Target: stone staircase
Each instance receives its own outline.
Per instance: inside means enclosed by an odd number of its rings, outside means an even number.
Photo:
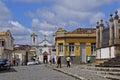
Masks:
[[[95,66],[98,67],[120,67],[120,55],[118,55],[114,58],[110,59],[107,61],[105,61],[105,62]]]
[[[92,71],[92,72],[96,72],[96,76],[97,75],[101,77],[103,77],[110,80],[120,80],[120,68],[116,67],[112,68],[114,67],[100,67],[90,66],[86,66],[88,67],[82,66],[84,67],[80,67],[82,68],[86,70],[86,69]]]

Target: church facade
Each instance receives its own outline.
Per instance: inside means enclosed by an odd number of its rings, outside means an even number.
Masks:
[[[31,48],[31,53],[33,53],[37,61],[39,61],[41,63],[49,63],[51,61],[55,62],[56,60],[55,49],[53,48],[55,48],[53,44],[49,42],[46,38],[46,36],[44,36],[44,39],[40,42],[38,44],[37,38],[38,40],[38,35],[33,31],[31,35],[31,40],[32,46],[31,44],[32,50]]]

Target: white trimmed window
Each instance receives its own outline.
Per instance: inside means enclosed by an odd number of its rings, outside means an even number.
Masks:
[[[59,51],[59,55],[63,55],[63,43],[59,43],[58,45]]]
[[[74,55],[74,43],[69,43],[69,55],[72,56]]]
[[[91,55],[94,56],[96,55],[95,48],[96,50],[96,43],[91,43]]]

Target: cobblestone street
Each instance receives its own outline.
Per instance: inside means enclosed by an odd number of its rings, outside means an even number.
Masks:
[[[4,70],[0,71],[0,80],[76,80],[76,79],[72,77],[56,71],[52,70],[52,68],[45,67],[45,65],[32,65],[30,66],[20,66],[12,68],[10,69],[12,70],[6,71],[2,71]]]
[[[120,73],[120,69],[118,68],[105,68],[92,66],[86,65],[73,65],[69,68],[66,67],[66,65],[62,65],[62,68],[56,68],[56,64],[54,65],[48,65],[50,64],[46,65],[42,64],[41,65],[37,65],[23,66],[19,66],[11,68],[9,71],[5,70],[0,71],[0,80],[120,80],[120,76],[119,78]]]

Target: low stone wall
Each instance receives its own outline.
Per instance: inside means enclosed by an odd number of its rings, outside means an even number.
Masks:
[[[108,59],[96,59],[96,63],[97,65],[105,62],[106,61],[110,60]]]
[[[80,56],[73,56],[69,57],[71,58],[71,63],[74,64],[80,64],[81,63],[80,58]],[[61,62],[62,64],[66,64],[67,62],[66,61],[66,57],[68,56],[62,56],[61,58]]]

